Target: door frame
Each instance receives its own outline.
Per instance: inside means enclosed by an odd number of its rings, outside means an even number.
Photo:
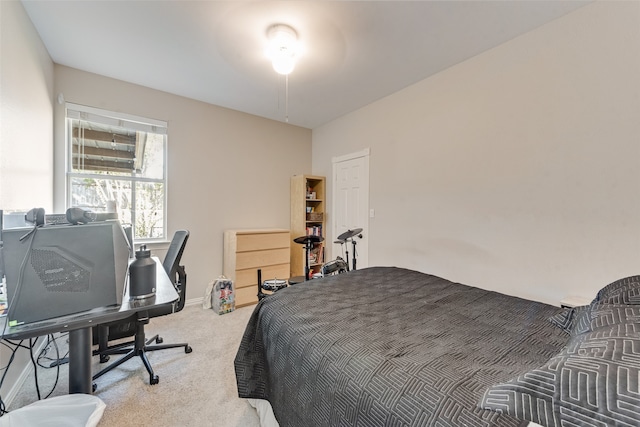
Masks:
[[[361,240],[357,245],[366,245],[367,260],[365,267],[369,265],[369,238],[370,230],[369,217],[370,202],[369,198],[370,194],[370,176],[369,172],[370,154],[370,149],[369,147],[362,150],[340,156],[332,157],[332,195],[331,218],[331,222],[332,242],[337,237],[336,232],[337,225],[336,220],[336,205],[337,183],[336,174],[337,176],[337,165],[342,162],[364,157],[364,176],[366,177],[367,193],[366,191],[367,203],[365,214],[365,223],[363,227],[366,238]],[[333,251],[333,244],[331,244],[331,255],[332,259],[335,258]]]

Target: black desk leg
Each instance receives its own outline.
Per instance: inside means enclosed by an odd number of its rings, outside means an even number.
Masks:
[[[76,393],[92,394],[91,353],[92,331],[90,327],[69,331],[69,394]]]

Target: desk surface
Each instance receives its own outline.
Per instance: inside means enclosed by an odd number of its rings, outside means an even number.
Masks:
[[[126,318],[133,313],[175,302],[178,298],[178,294],[163,268],[162,264],[157,257],[153,257],[156,263],[156,295],[145,299],[135,300],[130,300],[128,286],[125,286],[125,293],[121,306],[97,308],[61,317],[15,326],[5,326],[6,317],[0,318],[0,339],[22,339],[45,335],[52,333],[68,331],[89,327]]]
[[[171,304],[178,299],[178,295],[172,283],[159,260],[154,257],[156,264],[156,295],[145,299],[129,301],[128,286],[125,286],[125,293],[121,307],[112,307],[98,308],[58,318],[5,328],[6,316],[0,323],[0,331],[4,330],[0,337],[4,339],[23,339],[46,335],[57,332],[69,332],[69,393],[84,393],[91,394],[92,388],[91,358],[92,354],[91,347],[91,328],[100,324],[125,319],[133,314],[157,307]]]

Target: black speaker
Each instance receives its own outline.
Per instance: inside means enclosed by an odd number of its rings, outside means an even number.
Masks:
[[[25,214],[25,222],[38,226],[44,225],[45,221],[45,210],[42,208],[34,208],[30,210]]]
[[[72,207],[67,209],[66,214],[66,218],[68,223],[75,225],[80,224],[85,224],[90,222],[103,221],[114,219],[118,219],[117,213],[113,212],[100,213],[96,213],[86,209],[77,207]]]

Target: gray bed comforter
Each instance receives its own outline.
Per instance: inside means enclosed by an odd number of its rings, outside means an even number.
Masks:
[[[522,422],[504,415],[479,409],[477,404],[485,388],[543,363],[565,344],[568,336],[547,321],[559,308],[451,282],[435,276],[396,267],[374,267],[294,285],[267,297],[257,305],[248,324],[234,361],[239,397],[265,399],[270,402],[281,427],[342,426],[473,426],[519,426]]]

